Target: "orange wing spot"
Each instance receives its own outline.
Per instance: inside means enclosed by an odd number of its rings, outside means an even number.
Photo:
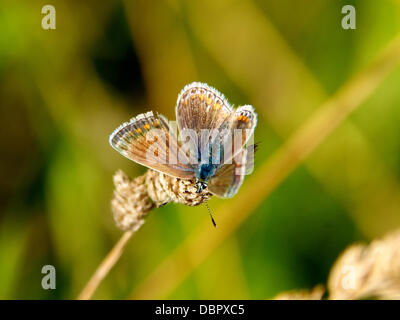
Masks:
[[[196,98],[198,95],[197,94],[193,94],[191,97],[192,100]]]
[[[188,103],[186,99],[184,100],[182,101],[184,102],[182,102],[184,106],[187,106]]]
[[[214,108],[214,110],[219,110],[221,107],[222,106],[218,103],[215,103]]]
[[[150,125],[147,123],[146,123],[143,125],[144,129],[149,130],[150,129]]]
[[[241,114],[237,119],[239,121],[241,121],[243,117]]]
[[[246,118],[245,122],[246,120],[246,123],[249,123],[249,118]]]
[[[155,120],[153,123],[154,126],[156,127],[160,126],[160,121],[159,120]]]
[[[204,94],[200,94],[199,96],[201,101],[204,101],[205,97],[205,95]]]
[[[213,101],[213,99],[209,98],[208,97],[206,101],[207,105],[211,105]]]
[[[136,131],[137,133],[141,133],[142,132],[141,128],[137,128]]]

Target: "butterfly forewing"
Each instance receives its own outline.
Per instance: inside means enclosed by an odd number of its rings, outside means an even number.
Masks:
[[[170,130],[166,119],[162,116],[151,112],[140,115],[123,124],[112,133],[109,140],[113,148],[129,159],[154,170],[179,178],[189,179],[194,177],[194,172],[189,160],[186,155],[182,150],[175,135]]]
[[[220,143],[220,135],[216,140],[212,129],[218,129],[229,128],[231,118],[233,111],[230,105],[221,93],[205,84],[195,82],[186,86],[178,96],[176,108],[176,114],[180,136],[188,137],[189,143],[188,149],[200,158],[200,153],[202,149],[201,142],[207,141],[211,138],[215,142]]]
[[[223,95],[215,89],[203,83],[194,82],[188,85],[182,90],[177,99],[176,114],[179,130],[188,129],[194,129],[200,134],[202,129],[220,128],[223,123],[227,120],[233,111],[231,107]]]

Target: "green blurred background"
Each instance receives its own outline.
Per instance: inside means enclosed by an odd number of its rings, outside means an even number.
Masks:
[[[63,299],[76,297],[100,262],[123,233],[114,226],[110,206],[113,190],[112,175],[120,167],[132,178],[146,172],[144,168],[122,157],[108,145],[108,136],[118,125],[141,112],[156,110],[173,120],[176,97],[185,84],[195,81],[205,82],[223,92],[234,105],[252,104],[260,117],[254,139],[261,142],[250,184],[247,178],[235,199],[248,203],[255,199],[240,197],[244,189],[254,188],[265,178],[257,170],[282,144],[301,125],[352,76],[367,66],[400,30],[400,1],[394,0],[324,0],[304,1],[275,0],[129,1],[6,1],[0,5],[0,127],[1,165],[0,188],[0,299]],[[400,226],[400,68],[395,68],[376,91],[348,118],[277,188],[231,233],[198,264],[189,262],[205,249],[194,246],[186,264],[180,265],[169,255],[194,235],[223,232],[223,225],[214,231],[204,205],[194,208],[173,203],[153,211],[142,228],[132,238],[119,262],[93,295],[98,299],[155,298],[202,299],[266,299],[286,290],[311,287],[326,282],[331,265],[346,246],[355,241],[372,239]],[[47,264],[55,265],[57,272],[57,290],[43,290],[41,268]],[[341,7],[353,3],[357,13],[357,30],[343,30]],[[56,7],[56,30],[42,30],[41,7],[50,3]],[[163,261],[170,261],[177,271],[146,287],[143,283],[156,270],[163,270]],[[214,198],[209,202],[218,224],[218,211],[231,201]]]

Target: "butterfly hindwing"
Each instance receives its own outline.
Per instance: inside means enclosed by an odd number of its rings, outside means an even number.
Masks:
[[[252,106],[248,105],[239,107],[235,111],[233,117],[231,121],[231,129],[235,134],[235,130],[240,131],[242,139],[241,146],[243,147],[248,141],[250,137],[253,133],[257,122],[257,117]]]
[[[162,116],[152,112],[148,112],[144,114],[141,114],[120,126],[111,134],[109,139],[111,146],[124,156],[140,164],[152,169],[175,177],[187,179],[193,178],[194,174],[192,166],[180,146],[175,135],[171,133],[166,119]]]
[[[225,152],[224,155],[224,163],[231,162],[232,158],[238,154],[245,146],[248,142],[253,133],[257,123],[257,116],[252,106],[246,105],[238,108],[234,111],[229,120],[229,134],[224,136],[224,141],[223,143]]]
[[[208,190],[215,195],[222,198],[230,198],[234,196],[237,192],[242,184],[246,173],[246,169],[247,149],[242,148],[232,160],[231,164],[222,164],[216,173],[210,180],[208,186]]]
[[[208,190],[215,195],[222,198],[229,198],[234,196],[238,191],[243,182],[245,175],[249,174],[253,171],[254,161],[254,155],[258,148],[258,144],[253,144],[241,149],[232,160],[232,164],[225,164],[220,167],[214,176],[211,180],[208,186]]]

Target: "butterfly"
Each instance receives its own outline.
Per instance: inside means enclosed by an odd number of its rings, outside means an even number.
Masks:
[[[252,106],[246,105],[234,109],[220,92],[204,83],[194,82],[185,86],[178,96],[176,107],[176,116],[179,135],[172,128],[165,117],[153,111],[141,114],[122,124],[110,135],[109,140],[112,147],[124,156],[142,165],[170,176],[182,179],[193,179],[198,193],[202,193],[206,189],[213,194],[222,198],[229,198],[235,196],[243,182],[245,174],[252,168],[255,148],[253,144],[247,145],[253,133],[257,123],[257,116]]]

